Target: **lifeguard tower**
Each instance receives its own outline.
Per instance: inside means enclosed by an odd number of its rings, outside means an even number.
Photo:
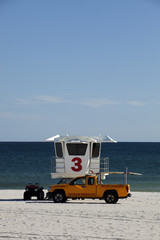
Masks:
[[[53,137],[46,140],[47,141],[54,141],[55,152],[55,156],[52,160],[51,178],[74,178],[81,175],[92,174],[96,174],[100,172],[109,172],[109,158],[100,158],[101,148],[101,143],[106,142],[110,143],[113,142],[117,142],[108,136],[103,137],[72,136],[68,136],[64,137],[57,135]],[[102,178],[105,179],[105,175],[102,174]]]

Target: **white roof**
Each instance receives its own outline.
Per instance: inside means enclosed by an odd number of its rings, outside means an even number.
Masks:
[[[77,142],[75,143],[79,142],[82,143],[93,142],[97,142],[97,140],[91,137],[83,136],[66,136],[68,137],[63,137],[59,139],[56,140],[59,142],[63,142],[61,141],[71,143],[73,142]]]
[[[49,138],[44,141],[49,141],[53,142],[54,141],[58,138],[60,138],[60,135],[56,135],[54,136]]]
[[[57,135],[56,135],[52,137],[45,140],[45,141],[58,142],[82,142],[80,143],[91,142],[117,142],[107,135],[103,136],[105,137],[98,136],[100,137],[96,137],[80,136],[60,136],[59,134]]]

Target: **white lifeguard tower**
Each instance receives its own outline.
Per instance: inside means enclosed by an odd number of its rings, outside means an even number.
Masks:
[[[59,135],[55,136],[46,140],[47,141],[54,141],[55,152],[55,156],[52,160],[51,174],[51,178],[74,178],[81,175],[92,174],[96,174],[100,172],[109,172],[109,158],[100,158],[101,146],[101,142],[117,142],[108,136],[103,137],[72,136],[63,137]],[[106,177],[102,176],[104,178]]]

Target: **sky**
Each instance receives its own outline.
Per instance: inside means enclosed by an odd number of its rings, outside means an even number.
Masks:
[[[107,134],[117,141],[160,141],[160,2],[156,0],[55,0],[0,0],[0,141],[41,141],[57,134],[64,135],[97,136],[101,133],[102,137]]]

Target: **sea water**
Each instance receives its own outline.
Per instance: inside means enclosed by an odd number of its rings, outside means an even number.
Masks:
[[[51,158],[55,155],[54,148],[54,144],[51,142],[0,142],[0,189],[24,189],[26,184],[31,183],[38,183],[45,188],[47,188],[52,184],[56,183],[57,180],[51,178],[50,174],[51,170]],[[109,171],[125,171],[126,168],[128,168],[128,172],[137,172],[142,174],[142,176],[128,175],[128,182],[131,186],[131,191],[160,191],[160,142],[153,143],[145,142],[120,142],[116,143],[102,143],[101,150],[101,157],[109,157]],[[120,175],[109,175],[103,183],[123,183],[124,177]]]

